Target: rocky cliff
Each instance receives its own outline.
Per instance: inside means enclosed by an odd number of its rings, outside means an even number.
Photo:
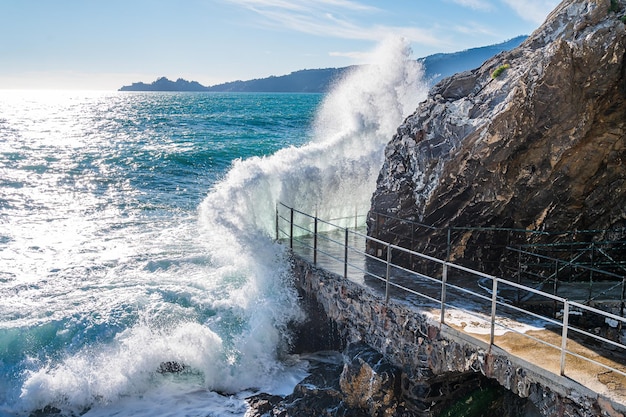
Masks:
[[[399,128],[385,151],[385,159],[372,200],[369,233],[401,245],[418,249],[430,242],[446,242],[441,229],[424,230],[417,241],[409,241],[406,229],[398,219],[410,220],[443,228],[450,226],[481,226],[549,230],[624,228],[626,220],[626,0],[565,0],[551,13],[546,22],[518,47],[489,59],[479,68],[447,78],[432,88],[427,98]],[[383,221],[376,221],[376,212],[390,217]],[[466,235],[458,241],[471,239]]]

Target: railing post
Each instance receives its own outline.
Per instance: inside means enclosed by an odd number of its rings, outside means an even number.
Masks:
[[[349,232],[348,228],[345,228],[345,232],[344,253],[344,278],[348,279],[347,278],[348,272],[347,273],[348,267],[348,244]]]
[[[553,291],[553,295],[557,296],[558,288],[558,283],[559,267],[559,263],[558,259],[555,259],[555,269],[554,280]],[[558,301],[554,300],[554,317],[556,317],[557,313],[557,302]]]
[[[275,212],[275,233],[276,241],[280,240],[279,239],[279,215],[278,211],[279,203],[276,203]]]
[[[318,219],[317,214],[314,218],[314,234],[313,255],[313,262],[315,266],[317,263],[317,256],[318,236]]]
[[[553,291],[553,295],[557,295],[558,288],[558,284],[559,266],[559,260],[557,259],[555,259],[555,269],[554,278]]]
[[[492,296],[491,315],[491,319],[490,342],[490,349],[494,345],[495,337],[495,321],[497,305],[497,302],[498,278],[494,277],[493,280]]]
[[[410,222],[411,228],[411,241],[409,249],[410,247],[411,252],[409,256],[409,268],[411,269],[415,269],[414,259],[413,252],[415,250],[414,239],[414,224]]]
[[[379,228],[379,213],[377,212],[375,212],[375,218],[374,223],[375,221],[375,226],[372,234],[375,234],[374,238],[378,238],[379,236],[378,232]]]
[[[442,277],[441,300],[441,307],[440,324],[443,325],[445,321],[445,313],[446,293],[447,279],[448,263],[444,262],[443,266]]]
[[[593,294],[593,272],[595,257],[595,242],[591,242],[591,257],[590,261],[591,263],[591,267],[589,275],[589,294],[588,299],[592,300]]]
[[[518,246],[518,268],[517,272],[518,278],[517,284],[521,284],[522,280],[522,252]],[[520,288],[518,287],[516,291],[517,293],[517,303],[519,304],[521,299],[520,294]]]
[[[622,294],[620,298],[620,302],[619,315],[623,317],[624,317],[624,295],[626,295],[626,277],[623,277],[622,280]]]
[[[386,277],[385,298],[385,303],[387,304],[389,300],[390,276],[390,272],[392,257],[391,245],[389,242],[387,245],[387,254],[386,273]]]
[[[567,346],[567,337],[569,322],[569,302],[566,298],[564,301],[563,323],[562,336],[561,347],[560,370],[560,375],[565,375],[566,352]]]
[[[294,209],[292,208],[290,208],[290,249],[293,249],[293,232],[294,214]]]

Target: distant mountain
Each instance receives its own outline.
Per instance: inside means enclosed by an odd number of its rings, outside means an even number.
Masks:
[[[431,55],[417,60],[424,65],[426,78],[430,84],[434,84],[442,79],[457,73],[480,67],[486,61],[500,52],[512,50],[521,44],[528,36],[520,36],[499,44],[475,48],[453,53],[442,53]]]
[[[203,91],[226,92],[303,92],[316,93],[328,91],[334,82],[353,67],[344,67],[342,68],[308,69],[293,72],[289,74],[245,81],[240,80],[207,87],[202,85],[195,81],[190,82],[179,78],[175,83],[162,76],[151,84],[140,82],[120,88],[120,91]],[[470,49],[454,53],[440,53],[418,59],[424,66],[426,79],[432,85],[444,78],[460,72],[479,67],[483,62],[500,52],[510,50],[519,46],[528,36],[520,36],[499,44]]]
[[[175,82],[170,80],[165,77],[162,77],[149,84],[141,82],[134,83],[129,86],[124,86],[119,89],[119,91],[167,91],[190,92],[209,91],[208,88],[195,81],[188,81],[181,78],[177,79]]]
[[[315,93],[328,91],[331,83],[342,75],[346,71],[353,67],[345,67],[343,68],[307,69],[293,72],[287,75],[279,76],[273,76],[266,78],[243,81],[239,80],[209,87],[209,91],[230,92],[311,92]]]

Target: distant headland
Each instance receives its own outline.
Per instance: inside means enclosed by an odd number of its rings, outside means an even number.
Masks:
[[[240,80],[211,86],[205,86],[196,81],[189,81],[179,78],[174,82],[165,77],[161,77],[151,83],[137,82],[130,85],[121,87],[118,91],[140,91],[203,92],[280,92],[303,93],[322,93],[327,92],[336,80],[353,67],[310,69],[295,71],[289,74],[245,81]],[[453,53],[440,53],[418,59],[424,66],[425,76],[431,86],[444,78],[460,72],[478,67],[485,61],[500,52],[510,50],[519,46],[528,36],[519,36],[503,43],[471,49]]]
[[[166,91],[189,92],[209,91],[208,88],[195,81],[188,81],[180,78],[175,81],[172,81],[165,77],[161,77],[149,84],[142,82],[136,82],[129,86],[124,86],[119,89],[119,91]]]
[[[286,75],[243,81],[239,80],[212,86],[205,86],[195,81],[189,81],[179,78],[174,82],[165,77],[161,77],[149,84],[139,82],[120,88],[119,91],[168,91],[191,92],[204,92],[208,91],[219,92],[284,92],[317,93],[326,92],[333,81],[351,67],[339,68],[315,69],[296,71]]]

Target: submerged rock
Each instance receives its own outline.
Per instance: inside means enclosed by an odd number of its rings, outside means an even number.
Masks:
[[[248,398],[250,409],[245,417],[277,416],[286,417],[290,416],[373,417],[413,416],[413,414],[405,410],[401,402],[401,371],[384,358],[383,355],[364,343],[356,343],[348,346],[341,356],[337,351],[335,355],[316,355],[317,359],[312,358],[310,375],[296,385],[293,393],[283,398],[261,394]]]
[[[160,363],[157,372],[162,374],[173,373],[181,373],[188,370],[188,366],[183,363],[175,361],[166,361]]]
[[[250,408],[245,417],[253,417],[270,416],[274,417],[303,416],[336,416],[338,411],[342,406],[342,395],[339,385],[339,378],[343,368],[343,362],[338,351],[333,355],[328,355],[326,351],[324,355],[318,356],[322,360],[311,359],[310,375],[297,384],[292,394],[284,397],[272,396],[265,394],[256,395],[247,399]],[[328,360],[321,357],[330,358],[340,358],[333,360]]]
[[[282,397],[263,393],[247,398],[249,409],[245,417],[297,417],[301,416],[354,417],[422,417],[453,416],[514,417],[539,416],[529,413],[529,403],[479,374],[454,374],[429,378],[419,381],[409,381],[401,369],[395,366],[379,352],[365,343],[360,342],[348,345],[341,356],[337,351],[333,356],[326,352],[316,355],[317,360],[312,357],[310,374],[296,386],[292,394]]]
[[[350,407],[366,411],[367,415],[379,417],[396,415],[399,404],[401,389],[401,371],[387,360],[377,351],[362,343],[349,345],[345,352],[346,360],[339,382],[344,398],[344,402]]]
[[[626,28],[623,17],[626,13],[626,0],[564,0],[551,14],[545,23],[517,48],[497,55],[475,70],[458,74],[442,81],[431,90],[427,98],[399,128],[385,150],[385,159],[372,200],[368,226],[370,235],[418,250],[430,247],[439,254],[445,255],[447,226],[482,226],[550,230],[577,230],[622,228],[626,227]],[[376,213],[436,226],[443,229],[422,229],[416,238],[402,221],[389,218],[376,220]],[[465,244],[474,236],[468,232],[453,239],[451,257],[468,257]]]

